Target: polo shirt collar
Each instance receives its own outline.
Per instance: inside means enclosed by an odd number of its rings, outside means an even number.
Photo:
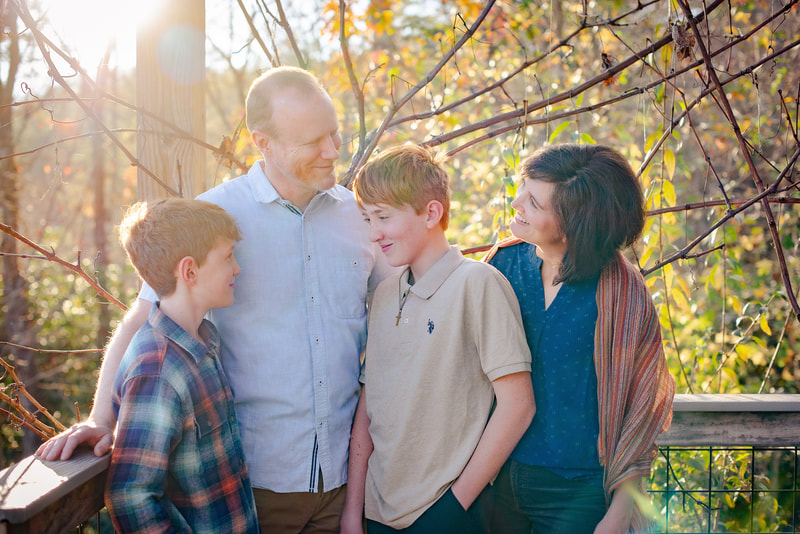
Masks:
[[[421,279],[415,281],[414,285],[408,285],[408,277],[411,269],[407,266],[401,276],[401,284],[403,292],[410,290],[416,295],[423,299],[427,299],[431,297],[447,279],[452,272],[459,266],[466,261],[459,249],[457,245],[451,245],[449,251],[427,271]]]
[[[217,331],[210,321],[203,319],[199,329],[200,336],[204,339],[205,344],[196,339],[160,310],[159,302],[154,302],[149,315],[149,321],[154,330],[160,333],[178,345],[189,354],[198,362],[209,352],[218,354],[220,341]]]
[[[259,203],[268,204],[274,202],[280,202],[284,201],[266,176],[263,170],[263,164],[264,160],[262,159],[253,164],[248,172],[247,177],[250,184],[254,199]],[[318,192],[317,196],[328,196],[340,202],[346,199],[343,189],[334,185],[331,189]]]

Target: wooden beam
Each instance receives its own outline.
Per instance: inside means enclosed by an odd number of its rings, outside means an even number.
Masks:
[[[800,446],[800,395],[792,394],[748,395],[699,394],[695,395],[675,395],[672,427],[658,438],[659,446],[693,447],[698,446],[751,446],[755,447]]]
[[[68,461],[47,461],[35,456],[31,456],[0,472],[0,522],[9,534],[18,533],[45,534],[62,532],[84,522],[103,507],[103,491],[110,455],[95,457],[91,450],[82,448]]]

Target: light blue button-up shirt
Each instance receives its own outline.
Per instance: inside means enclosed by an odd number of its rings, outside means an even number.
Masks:
[[[235,218],[243,236],[233,250],[242,272],[237,276],[234,305],[209,313],[222,338],[221,359],[233,390],[243,444],[253,486],[279,492],[316,492],[322,470],[325,492],[346,484],[349,437],[357,400],[360,355],[366,343],[366,296],[388,272],[384,256],[368,238],[368,229],[351,191],[337,185],[316,195],[303,212],[280,197],[257,162],[246,174],[201,194],[198,198],[218,204]],[[153,300],[156,296],[145,288],[139,297]]]

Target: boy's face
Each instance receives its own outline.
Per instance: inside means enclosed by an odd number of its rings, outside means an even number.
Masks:
[[[197,270],[197,280],[196,289],[208,309],[222,308],[231,305],[234,301],[234,279],[241,271],[233,255],[234,241],[227,238],[219,238],[214,248],[210,250],[202,265]]]
[[[427,241],[427,218],[426,213],[417,214],[413,207],[407,205],[400,208],[383,204],[364,204],[362,210],[363,216],[370,225],[370,240],[378,244],[391,266],[411,265],[413,271],[415,262],[424,252]]]

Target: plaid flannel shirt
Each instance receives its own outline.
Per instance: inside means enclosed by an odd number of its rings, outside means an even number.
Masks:
[[[106,489],[106,503],[116,529],[121,532],[258,532],[255,505],[240,438],[231,391],[218,359],[219,337],[213,325],[204,319],[199,332],[207,344],[201,343],[176,324],[154,304],[148,321],[135,335],[127,350],[115,379],[112,402],[118,425]]]

